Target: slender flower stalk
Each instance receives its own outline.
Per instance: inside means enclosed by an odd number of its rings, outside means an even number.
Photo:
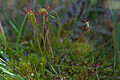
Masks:
[[[60,40],[60,36],[61,32],[62,29],[60,20],[58,15],[56,11],[53,10],[50,12],[50,17],[53,18],[55,17],[51,15],[53,13],[55,13],[56,17],[57,16],[59,28],[58,35],[57,37],[59,41]]]
[[[35,15],[32,10],[29,10],[27,14],[28,17],[31,22],[34,26],[36,31],[37,39],[39,49],[42,56],[43,56],[43,54],[40,44],[38,35],[37,26],[37,18],[36,20]]]
[[[51,53],[52,53],[52,59],[54,57],[52,48],[48,37],[47,35],[48,46],[49,45]]]
[[[45,24],[46,24],[48,20],[47,15],[48,17],[48,11],[50,7],[49,7],[46,9],[42,8],[37,11],[37,14],[40,15],[42,14],[43,16],[43,35],[44,47],[46,50],[45,44],[45,40],[46,42],[45,38],[44,38],[47,31],[47,29],[45,29]],[[47,40],[50,50],[52,54],[52,57],[54,57],[52,48],[50,42],[49,38],[48,37],[47,35]]]

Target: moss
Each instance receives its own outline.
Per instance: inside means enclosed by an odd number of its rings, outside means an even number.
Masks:
[[[29,56],[28,57],[30,58],[28,58],[32,65],[33,64],[39,64],[41,60],[39,56],[34,53],[33,53]]]
[[[28,61],[22,59],[19,63],[19,67],[18,65],[17,70],[21,72],[23,75],[27,75],[31,73],[32,73],[31,65],[28,59]]]
[[[71,53],[74,55],[79,56],[77,57],[87,56],[91,51],[92,53],[93,48],[94,50],[93,43],[92,45],[89,41],[85,40],[84,42],[78,42],[74,44],[75,46],[72,51]]]

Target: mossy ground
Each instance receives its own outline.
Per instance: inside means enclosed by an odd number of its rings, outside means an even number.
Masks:
[[[109,23],[109,19],[111,18],[104,16],[107,15],[107,11],[102,12],[91,10],[92,11],[88,11],[91,4],[91,8],[99,9],[99,8],[104,10],[104,8],[101,8],[101,5],[99,0],[91,3],[89,0],[85,2],[86,6],[80,7],[80,9],[84,8],[83,12],[79,13],[82,15],[75,14],[80,11],[79,10],[79,4],[72,0],[69,1],[59,0],[58,1],[54,0],[53,2],[45,0],[46,1],[40,0],[36,0],[36,2],[47,10],[46,8],[51,5],[50,11],[47,12],[49,12],[54,9],[56,10],[60,19],[61,24],[60,24],[58,18],[53,13],[54,19],[51,18],[51,15],[47,15],[47,18],[48,22],[44,22],[43,17],[45,15],[38,15],[36,16],[38,21],[37,27],[38,35],[39,39],[35,38],[37,37],[35,30],[34,32],[34,26],[29,19],[25,21],[24,20],[24,16],[26,16],[21,13],[27,14],[22,10],[24,6],[28,6],[29,9],[29,6],[34,2],[29,2],[29,0],[24,0],[20,2],[22,4],[18,4],[19,0],[13,0],[14,2],[14,8],[19,9],[15,11],[16,14],[11,13],[11,15],[8,11],[4,10],[6,11],[0,9],[0,14],[4,14],[6,21],[2,22],[4,27],[4,32],[6,36],[8,46],[4,46],[3,44],[0,45],[1,47],[1,51],[3,51],[6,56],[1,55],[1,57],[10,65],[3,66],[2,62],[0,62],[1,64],[0,65],[4,67],[7,71],[6,71],[2,68],[0,68],[1,72],[0,79],[13,80],[13,79],[20,80],[59,80],[95,80],[99,79],[108,80],[117,78],[118,75],[119,77],[119,69],[117,68],[116,67],[114,71],[114,48],[113,44],[111,27],[108,27],[108,25],[113,26]],[[84,20],[88,20],[89,17],[90,29],[89,33],[86,29],[82,29],[86,26],[83,20]],[[20,34],[19,44],[20,45],[16,46],[18,38],[18,35],[20,31],[21,27],[20,27],[23,22],[24,26],[21,35]],[[37,4],[35,4],[34,9],[30,9],[35,13],[37,13],[35,11],[40,8],[38,8]],[[40,52],[39,45],[41,48],[43,56],[42,54],[41,56],[41,50]],[[1,38],[1,43],[5,42]],[[40,44],[37,43],[38,39],[40,42]],[[70,7],[68,7],[72,5],[73,9]],[[5,60],[9,58],[9,61]],[[5,4],[4,0],[2,3]],[[61,31],[60,29],[60,25],[61,25]],[[49,5],[46,3],[49,2]],[[44,27],[44,32],[43,29],[43,25]],[[74,5],[78,5],[77,7]],[[9,18],[6,17],[8,15]],[[11,74],[9,73],[7,72],[11,72]],[[66,5],[66,7],[63,6]],[[74,10],[76,11],[71,11]],[[105,17],[107,18],[102,18]],[[16,75],[11,75],[14,74]]]

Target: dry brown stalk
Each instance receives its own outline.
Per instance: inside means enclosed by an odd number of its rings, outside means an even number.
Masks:
[[[0,23],[0,31],[2,34],[5,40],[6,40],[6,39],[3,28],[1,22]],[[3,42],[1,43],[5,46],[6,46]],[[1,40],[1,39],[0,38],[0,40]]]

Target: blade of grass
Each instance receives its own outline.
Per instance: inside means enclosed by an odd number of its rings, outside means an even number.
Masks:
[[[18,30],[16,26],[14,24],[8,17],[6,14],[5,17],[6,18],[8,22],[11,26],[15,33],[18,34]]]
[[[0,30],[4,38],[6,39],[3,28],[1,22],[0,23]]]
[[[50,63],[50,66],[56,75],[58,75],[58,73]]]
[[[9,62],[9,60],[5,54],[4,55],[3,51],[0,51],[1,56],[8,62]]]
[[[0,67],[0,68],[3,72],[8,74],[14,76],[14,74],[10,72],[6,69],[4,67]]]
[[[39,80],[39,76],[35,66],[34,64],[34,69],[36,73],[38,79],[36,80]]]
[[[3,42],[3,45],[6,47],[8,45],[6,39],[3,28],[1,22],[0,23],[0,37]]]
[[[12,54],[13,54],[13,51],[8,44],[6,40],[0,30],[0,39],[3,43],[3,45],[9,49]]]
[[[25,77],[23,75],[14,68],[11,66],[5,61],[1,58],[0,57],[0,61],[1,61],[11,68],[16,72],[23,77]],[[13,75],[15,75],[10,73],[8,72],[10,71],[6,72],[8,70],[3,71],[9,74]],[[0,69],[4,69],[3,70],[6,68],[0,67]]]
[[[56,13],[54,14],[56,15],[58,20],[59,30],[57,36],[58,40],[60,40],[60,36],[62,28],[61,25],[60,19],[57,12],[53,10],[50,12],[50,16],[53,17],[55,16],[52,16],[52,13]]]
[[[12,78],[6,74],[4,75],[6,76],[8,80],[12,80]]]
[[[12,20],[17,29],[18,29],[18,25],[15,18],[12,18]]]
[[[120,69],[119,67],[120,65],[120,57],[119,52],[120,38],[120,30],[119,32],[120,28],[120,27],[119,27],[117,19],[113,9],[112,8],[109,1],[108,0],[110,10],[113,20],[114,24],[113,31],[113,41],[115,53],[114,58],[114,70],[115,72],[115,67],[118,69]]]
[[[21,35],[25,22],[27,18],[27,16],[25,16],[21,26],[18,34],[16,47],[17,51],[18,54],[19,52],[19,43]]]
[[[0,74],[0,80],[4,80],[5,79],[1,76],[4,76]]]
[[[0,31],[0,38],[7,48],[8,48],[8,44],[6,40]]]
[[[4,43],[2,44],[6,47],[5,48],[7,47],[10,51],[12,53],[13,53],[12,49],[9,47],[7,42],[6,39],[3,29],[1,23],[0,24],[0,31],[1,29],[0,34],[0,40]]]

